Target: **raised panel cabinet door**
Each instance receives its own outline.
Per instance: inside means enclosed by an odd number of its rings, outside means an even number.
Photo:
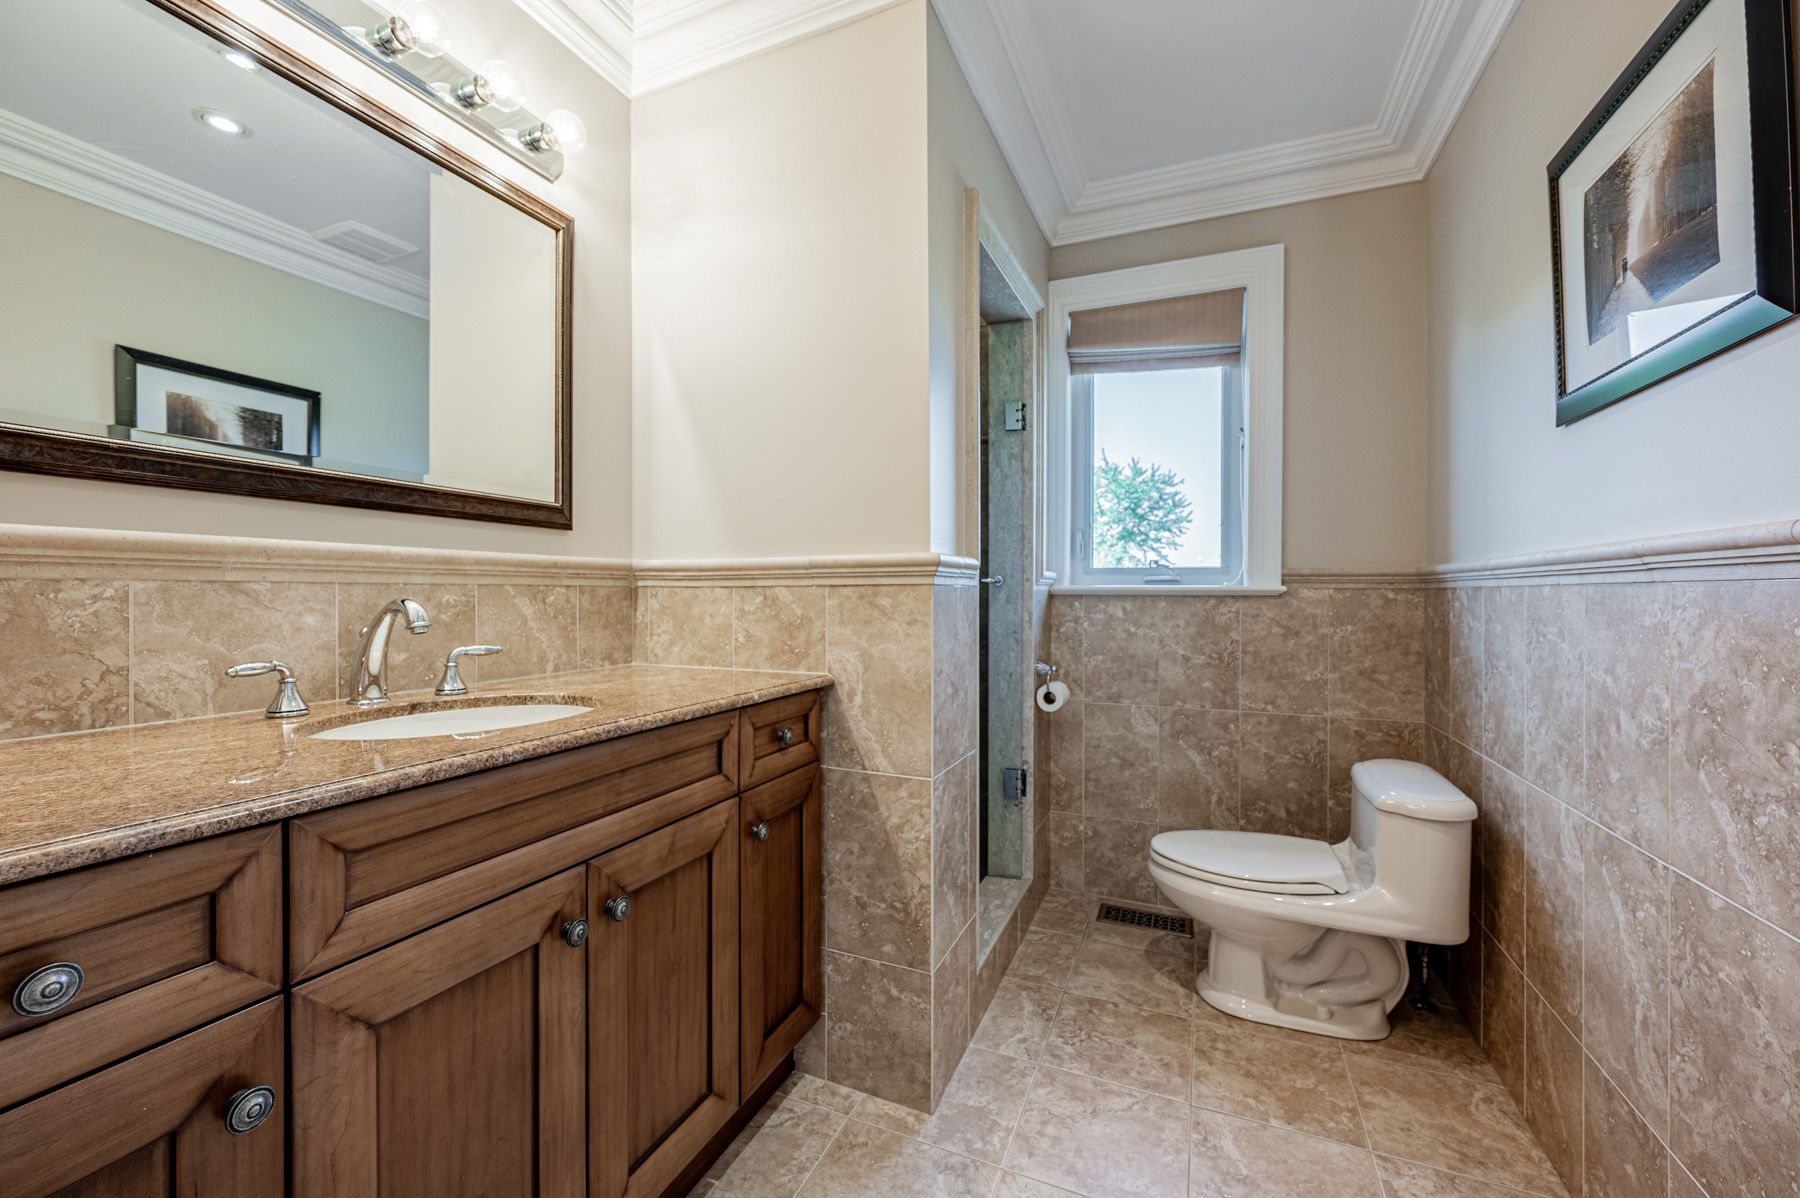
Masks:
[[[285,1139],[281,1105],[285,1096],[283,1000],[277,996],[0,1114],[0,1194],[17,1198],[256,1198],[283,1194]],[[230,1129],[234,1112],[241,1131]]]
[[[282,981],[281,828],[270,825],[0,888],[0,1110],[278,992]],[[40,1013],[24,1014],[15,1004],[22,982],[58,967],[80,969],[80,983],[70,998],[65,973],[61,994]]]
[[[817,1022],[822,1006],[822,792],[820,767],[813,765],[746,792],[740,798],[740,843],[742,852],[740,998],[741,1093],[751,1095]]]
[[[589,866],[590,1124],[590,1198],[656,1198],[667,1190],[736,1110],[738,1102],[737,1010],[739,915],[738,801],[733,798],[595,859]]]
[[[292,1046],[293,1196],[303,1198],[578,1198],[585,1192],[585,943],[579,923],[585,916],[585,872],[577,866],[297,987],[293,991]]]

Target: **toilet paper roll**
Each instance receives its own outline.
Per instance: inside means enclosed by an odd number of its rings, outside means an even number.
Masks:
[[[1062,681],[1053,681],[1037,689],[1036,701],[1039,708],[1047,713],[1056,712],[1067,702],[1070,696],[1070,688]]]

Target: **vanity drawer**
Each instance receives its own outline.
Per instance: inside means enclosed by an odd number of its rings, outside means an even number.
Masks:
[[[0,993],[9,1001],[0,1010],[0,1109],[277,992],[281,981],[281,829],[270,825],[0,889]],[[43,1015],[20,1014],[21,986],[36,970],[63,963],[79,966],[83,978],[73,998]]]
[[[737,793],[739,763],[737,714],[724,713],[349,805],[289,822],[289,975],[294,982],[313,976],[555,873]]]
[[[739,713],[740,786],[747,789],[819,760],[820,708],[818,692],[807,692],[742,709]]]

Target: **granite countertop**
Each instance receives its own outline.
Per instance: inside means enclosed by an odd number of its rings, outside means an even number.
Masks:
[[[284,723],[255,712],[0,743],[0,885],[277,820],[831,685],[828,675],[639,665],[628,665],[472,686],[468,696],[439,700],[428,691],[396,694],[388,706],[364,711],[342,702],[318,703],[306,719]],[[466,737],[441,736],[387,741],[315,740],[310,733],[356,720],[388,717],[438,706],[479,706],[513,695],[594,708],[591,712],[545,723]]]

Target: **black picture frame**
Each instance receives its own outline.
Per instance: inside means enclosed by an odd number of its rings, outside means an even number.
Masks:
[[[122,439],[131,440],[133,432],[141,429],[138,407],[140,366],[152,366],[166,371],[229,384],[235,387],[299,402],[305,405],[307,425],[304,440],[307,450],[303,454],[265,448],[246,449],[227,442],[215,443],[245,454],[309,466],[320,453],[321,392],[263,379],[117,344],[114,348],[115,384],[115,417],[111,432]],[[202,452],[209,443],[206,438],[192,438]],[[179,435],[157,430],[162,437]]]
[[[1548,165],[1556,340],[1556,425],[1560,427],[1598,411],[1793,317],[1800,307],[1800,274],[1796,268],[1796,156],[1791,0],[1681,0]],[[1750,175],[1749,190],[1753,215],[1755,291],[1575,388],[1570,389],[1565,305],[1570,283],[1565,279],[1561,180],[1586,147],[1685,34],[1697,17],[1711,5],[1728,5],[1743,10],[1748,54]]]

